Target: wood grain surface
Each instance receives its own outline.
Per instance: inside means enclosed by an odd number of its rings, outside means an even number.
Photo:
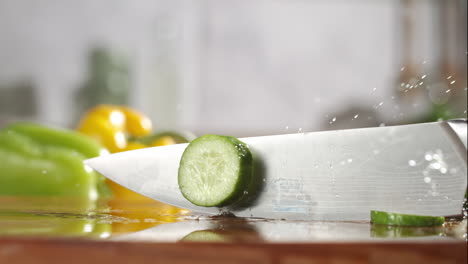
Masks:
[[[452,263],[467,264],[467,243],[463,241],[449,242],[421,242],[364,243],[309,243],[305,244],[267,243],[198,243],[194,242],[164,243],[128,242],[103,241],[68,239],[33,239],[1,238],[0,243],[0,263],[46,263],[50,264],[59,263],[84,263],[88,264],[97,263],[139,263],[202,264],[223,263],[221,264],[240,263],[244,264],[257,263],[288,264],[329,263],[377,263],[381,264],[418,263],[430,264],[441,263],[447,264]]]

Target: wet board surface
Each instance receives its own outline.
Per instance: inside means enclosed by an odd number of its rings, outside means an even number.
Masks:
[[[163,204],[151,201],[136,201],[125,203],[113,203],[113,207],[105,206],[106,202],[95,208],[82,209],[76,202],[61,199],[45,198],[40,199],[7,197],[0,197],[0,263],[128,263],[132,262],[171,263],[369,263],[466,263],[467,255],[466,230],[466,222],[454,221],[444,227],[428,228],[408,228],[373,225],[367,222],[322,222],[273,220],[246,218],[193,216],[182,211],[171,214]]]

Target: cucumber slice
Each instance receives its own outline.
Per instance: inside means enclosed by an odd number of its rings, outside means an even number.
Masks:
[[[442,225],[445,221],[444,217],[431,216],[411,215],[403,214],[391,213],[380,211],[375,211],[371,210],[371,222],[375,224],[391,225],[400,226],[438,226]]]
[[[229,241],[224,235],[212,230],[197,230],[183,237],[181,241],[200,242],[229,242]]]
[[[252,155],[247,145],[234,137],[214,135],[206,135],[196,139],[191,142],[184,152],[181,159],[178,174],[178,181],[179,187],[184,197],[192,203],[199,206],[210,207],[220,207],[228,205],[240,200],[247,191],[252,178]]]

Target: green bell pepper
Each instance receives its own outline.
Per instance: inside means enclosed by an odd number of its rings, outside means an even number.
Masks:
[[[59,196],[76,198],[86,203],[93,203],[100,197],[108,196],[110,192],[106,185],[104,177],[83,164],[83,160],[100,155],[105,151],[100,145],[89,138],[78,133],[69,130],[55,129],[31,123],[16,123],[0,130],[0,195],[5,196]]]

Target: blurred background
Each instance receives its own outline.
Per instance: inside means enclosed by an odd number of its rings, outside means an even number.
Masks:
[[[31,120],[71,128],[76,127],[79,117],[88,109],[100,103],[126,104],[150,116],[155,129],[187,130],[199,135],[210,133],[249,136],[414,123],[467,116],[467,0],[358,0],[354,1],[336,0],[197,0],[142,0],[138,1],[120,0],[82,1],[60,0],[0,0],[0,127],[13,120]]]

